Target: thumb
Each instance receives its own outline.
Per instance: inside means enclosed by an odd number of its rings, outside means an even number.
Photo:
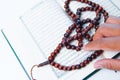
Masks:
[[[94,65],[94,67],[98,69],[103,68],[111,69],[112,70],[116,70],[120,71],[120,60],[118,59],[104,59],[97,61]]]

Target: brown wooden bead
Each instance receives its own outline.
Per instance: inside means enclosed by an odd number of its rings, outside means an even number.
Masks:
[[[81,43],[78,43],[78,46],[81,47],[83,46],[83,43],[79,42]]]
[[[63,44],[61,43],[58,44],[60,45],[58,46],[63,47]]]
[[[85,65],[82,61],[80,64],[81,67],[84,67]]]
[[[66,43],[70,43],[72,39],[70,38],[69,37],[66,41],[68,42]]]
[[[90,30],[89,26],[88,28],[83,31],[86,33]]]
[[[81,0],[76,0],[79,2],[81,2]]]
[[[60,64],[56,63],[53,65],[57,68],[60,66],[58,65]]]
[[[88,3],[88,0],[85,0],[85,3]]]
[[[91,5],[93,3],[90,1],[88,1],[88,4]]]
[[[79,28],[75,30],[77,31],[76,32],[78,33],[82,30]]]
[[[80,12],[81,14],[81,8],[79,8],[78,7],[77,12]]]
[[[106,12],[104,12],[104,16],[108,16],[108,13]]]
[[[72,65],[72,70],[75,70],[76,68],[76,66],[74,65]]]
[[[90,62],[87,60],[85,60],[84,63],[86,65]]]
[[[86,22],[91,22],[91,20],[92,19],[88,18],[87,17]]]
[[[73,13],[69,11],[68,14],[69,15],[71,15]]]
[[[64,10],[67,12],[67,14],[70,10],[68,8]]]
[[[93,11],[95,9],[91,7],[90,10],[91,11]]]
[[[99,5],[97,3],[95,7],[98,9],[99,7]]]
[[[58,45],[56,49],[59,51],[57,52],[59,52],[61,48],[62,47]]]
[[[100,11],[102,11],[103,9],[100,5],[98,9]]]
[[[93,53],[97,56],[98,56],[101,54],[97,51]]]
[[[55,57],[56,55],[53,51],[51,54],[52,57]]]
[[[75,35],[73,36],[74,40],[77,40],[78,36],[77,38],[77,35]]]
[[[76,29],[79,29],[80,27],[80,25],[78,25],[77,24]]]
[[[62,45],[67,45],[67,44],[66,40],[62,40]]]
[[[61,66],[57,67],[61,70],[63,69],[63,66],[59,65]]]
[[[90,8],[91,7],[86,7],[86,10],[89,10]]]
[[[77,27],[76,26],[75,22],[73,25],[72,23],[73,28]]]
[[[80,51],[81,49],[82,48],[78,46],[77,48],[76,46],[76,51]]]
[[[54,66],[55,63],[53,62],[51,62],[50,65]]]
[[[91,35],[87,34],[84,36],[88,39],[91,37],[89,36]]]
[[[86,21],[85,19],[83,20],[82,21],[83,24],[87,22]]]
[[[100,19],[101,15],[100,14],[98,15],[93,19],[96,20],[98,22]]]
[[[100,10],[96,10],[96,14],[97,16],[100,12]]]
[[[95,35],[92,36],[87,40],[92,41],[93,41],[93,36]]]
[[[110,16],[105,16],[106,21],[109,17]]]
[[[68,72],[69,71],[73,69],[71,67],[67,67]]]
[[[69,2],[72,0],[67,0]]]
[[[67,9],[69,7],[67,5],[63,5],[65,6],[63,7]]]
[[[63,70],[66,71],[67,69],[67,67],[65,66],[63,66]]]
[[[56,49],[54,51],[55,54],[59,53],[59,51],[60,50]]]
[[[82,32],[82,35],[86,35],[84,34],[86,33],[84,29]]]
[[[77,37],[82,40],[82,35],[83,34],[79,33],[78,32]]]
[[[103,54],[103,50],[102,50],[97,51],[101,54],[102,52]]]
[[[76,16],[72,18],[74,22],[76,20],[77,16]]]
[[[68,40],[72,41],[74,38],[73,37],[69,37]]]
[[[94,7],[95,7],[95,3],[92,2],[91,6]]]
[[[93,38],[92,37],[87,40],[92,41],[93,41]]]
[[[87,30],[86,34],[91,28],[90,26],[87,26],[85,30]]]
[[[95,11],[99,8],[96,7],[94,7],[94,11]]]
[[[71,18],[74,18],[75,16],[75,14],[71,14]]]
[[[71,33],[71,30],[69,29],[65,32],[70,33]]]
[[[87,10],[83,7],[80,9],[83,11]]]
[[[68,5],[69,3],[69,1],[65,1],[65,4]]]
[[[65,37],[67,38],[69,35],[69,33],[65,33],[64,36]]]
[[[95,26],[97,24],[97,20],[92,20],[92,22]]]
[[[49,56],[48,59],[50,62],[54,60],[55,59],[51,56]]]
[[[89,25],[89,27],[93,28],[91,27],[95,26],[91,23]]]
[[[80,64],[76,65],[76,69],[80,69],[82,67],[79,65]]]
[[[72,49],[76,49],[76,46],[72,45],[71,47]]]
[[[93,53],[91,56],[92,59],[95,59],[96,57],[95,53],[94,55]]]
[[[80,36],[79,38],[78,36],[78,40],[81,44],[82,40],[82,36]]]
[[[92,57],[88,57],[87,59],[89,62],[92,61]]]
[[[69,30],[73,30],[74,28],[74,26],[72,24],[70,27],[69,25]]]
[[[66,46],[67,49],[71,49],[71,46],[69,45]]]
[[[95,26],[96,31],[99,27],[97,26]]]
[[[84,1],[86,0],[81,0],[82,3],[86,2]]]
[[[101,12],[104,14],[106,11],[103,9]]]

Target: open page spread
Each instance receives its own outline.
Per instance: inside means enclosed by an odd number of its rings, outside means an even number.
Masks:
[[[53,1],[47,0],[45,1],[43,0],[40,4],[33,8],[29,11],[23,14],[20,18],[22,22],[33,39],[41,52],[37,54],[42,54],[44,59],[43,61],[42,60],[38,62],[42,62],[45,60],[47,60],[48,57],[51,53],[56,47],[59,42],[61,42],[63,36],[67,28],[73,23],[71,19],[68,17],[63,8],[63,6],[64,0],[57,0],[59,1],[51,0]],[[93,66],[94,62],[98,59],[100,59],[104,58],[102,55],[97,58],[97,59],[93,61],[88,65],[86,67],[79,70],[78,70],[67,72],[59,70],[51,66],[45,66],[48,68],[45,68],[47,72],[46,78],[40,75],[41,74],[46,72],[43,72],[39,69],[34,72],[36,73],[41,73],[36,75],[37,79],[39,80],[44,79],[42,80],[47,80],[50,78],[49,75],[54,74],[54,78],[51,80],[57,80],[55,79],[62,80],[80,80],[82,79],[90,73],[94,71],[95,70]],[[65,48],[63,49],[62,49],[55,59],[55,61],[61,64],[66,65],[70,65],[77,64],[81,62],[93,53],[93,51],[86,51],[82,50],[78,52],[73,50],[68,50]],[[111,15],[118,16],[120,13],[120,12],[119,8],[114,5],[110,0],[92,0],[99,4]],[[72,11],[75,12],[78,7],[86,6],[86,4],[83,4],[74,2],[70,4],[70,6]],[[95,13],[93,12],[87,12],[82,16],[83,20],[85,18],[94,18]],[[105,56],[110,58],[116,54],[119,52],[111,52],[105,51]],[[33,66],[29,66],[29,68],[26,66],[24,67],[27,68],[28,75],[30,71],[30,67],[32,67]],[[27,65],[31,63],[26,63],[22,65]],[[84,43],[88,42],[84,40]],[[24,62],[24,60],[20,60],[23,62]],[[35,55],[33,54],[28,54],[31,55]],[[95,32],[91,32],[91,34],[93,33]],[[76,43],[78,42],[74,42],[74,44]],[[75,33],[74,31],[73,36]],[[61,5],[58,4],[60,3]],[[51,70],[50,72],[48,71]],[[23,57],[25,57],[24,55]]]

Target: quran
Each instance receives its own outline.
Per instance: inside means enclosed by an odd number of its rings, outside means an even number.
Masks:
[[[46,61],[52,51],[54,51],[55,48],[60,41],[61,43],[61,38],[62,38],[65,32],[72,23],[73,25],[73,22],[65,11],[63,7],[65,1],[61,0],[54,0],[52,1],[49,0],[45,1],[41,1],[41,3],[35,7],[29,12],[27,12],[20,17],[21,21],[23,22],[27,29],[31,34],[31,35],[38,46],[39,50],[40,48],[40,53],[36,53],[38,54],[42,54],[43,55],[45,59],[42,60],[40,59],[39,63]],[[83,79],[87,75],[95,70],[93,66],[94,62],[98,59],[100,59],[105,58],[101,55],[94,60],[84,68],[83,68],[79,70],[69,71],[71,72],[66,71],[62,71],[58,69],[51,66],[44,66],[47,67],[48,74],[45,76],[49,75],[49,71],[52,71],[53,73],[56,77],[55,79],[62,80],[68,79],[70,80],[74,79],[79,80]],[[78,48],[78,51],[64,48],[64,49],[61,50],[60,54],[57,55],[55,59],[55,61],[60,63],[61,64],[69,66],[69,65],[78,64],[81,62],[82,62],[91,55],[92,55],[94,51],[85,51],[81,49],[80,52]],[[107,11],[109,14],[110,15],[118,16],[120,13],[119,9],[110,1],[108,0],[104,1],[100,0],[99,1],[93,0],[91,1],[94,2],[97,4],[98,4],[103,7],[103,9]],[[70,8],[72,12],[76,13],[77,8],[85,7],[89,5],[78,2],[80,3],[76,2],[78,1],[74,1],[70,3]],[[83,11],[82,14],[81,19],[85,19],[88,18],[93,19],[94,19],[95,15],[96,15],[94,11],[89,11],[84,13]],[[41,74],[45,74],[44,72],[39,74],[40,71],[44,71],[45,68],[41,67],[40,68],[33,71],[33,74],[37,80],[40,80],[42,76]],[[31,66],[38,63],[33,62],[29,68],[29,69],[25,66],[27,69],[28,74],[30,71],[30,67],[33,67]],[[110,59],[113,55],[112,52],[105,51],[104,53],[111,53]],[[76,41],[70,44],[74,45],[79,43],[76,42]],[[87,42],[87,40],[83,40],[83,43],[86,44]],[[74,30],[72,34],[72,36],[76,34]],[[104,20],[104,17],[101,21],[102,24]],[[94,34],[92,30],[90,34]],[[89,24],[85,24],[86,27]],[[36,57],[33,58],[36,60]],[[88,19],[88,23],[90,20]],[[107,1],[107,5],[106,3]],[[43,77],[42,79],[44,79]],[[115,56],[115,53],[114,54]],[[27,66],[27,63],[26,64]],[[49,77],[48,78],[49,80]]]

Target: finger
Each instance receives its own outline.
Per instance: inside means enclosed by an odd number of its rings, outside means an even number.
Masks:
[[[99,39],[103,37],[109,37],[116,36],[120,36],[120,25],[116,24],[110,24],[104,23],[106,24],[101,24],[97,31],[96,32],[93,38],[93,40],[95,40]]]
[[[113,16],[109,16],[109,17],[106,21],[106,23],[119,24],[120,24],[120,18],[118,17]]]
[[[90,42],[83,47],[84,50],[109,50],[114,51],[112,50],[116,51],[120,51],[120,43],[119,45],[120,41],[120,36],[116,37],[110,37],[98,39],[99,40],[95,40],[91,42]]]
[[[97,61],[94,65],[95,68],[100,69],[101,68],[105,68],[113,70],[119,70],[120,72],[120,60],[116,59],[117,60],[113,59],[104,59]]]

